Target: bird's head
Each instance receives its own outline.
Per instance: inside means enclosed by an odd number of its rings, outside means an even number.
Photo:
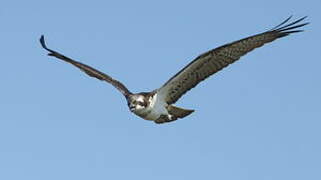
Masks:
[[[148,101],[144,95],[140,94],[132,94],[132,95],[128,97],[127,102],[128,100],[128,106],[131,112],[136,112],[140,110],[145,109],[148,105]]]

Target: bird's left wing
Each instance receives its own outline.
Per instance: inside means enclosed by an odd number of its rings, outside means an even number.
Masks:
[[[40,41],[42,47],[48,51],[49,51],[49,56],[53,56],[64,61],[69,63],[75,66],[87,74],[92,77],[94,77],[100,80],[105,81],[111,84],[115,87],[116,87],[127,99],[128,95],[132,94],[122,83],[103,73],[89,66],[74,60],[63,55],[59,53],[48,48],[47,47],[45,43],[44,36],[41,36]]]
[[[165,101],[169,104],[175,103],[177,100],[189,90],[208,77],[224,68],[225,67],[239,59],[242,56],[256,48],[260,47],[265,44],[273,41],[279,38],[284,37],[292,33],[300,32],[303,30],[298,30],[297,28],[307,25],[308,23],[297,24],[306,18],[306,16],[293,22],[285,24],[290,20],[291,16],[284,21],[280,24],[274,28],[268,31],[252,36],[230,43],[209,51],[201,55],[194,59],[191,63],[186,66],[169,80],[160,88],[157,90],[160,95],[165,98]]]

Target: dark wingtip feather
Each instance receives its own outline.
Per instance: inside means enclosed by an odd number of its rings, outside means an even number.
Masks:
[[[42,47],[46,49],[45,40],[44,39],[44,35],[41,35],[40,39],[39,40]]]
[[[281,26],[290,20],[293,16],[294,15],[290,15],[289,17],[279,24],[271,29],[270,31],[274,30]]]
[[[41,45],[45,50],[49,51],[48,56],[53,56],[53,52],[54,53],[56,52],[52,50],[47,47],[45,42],[44,35],[41,35],[40,39],[39,40]]]
[[[44,37],[44,35],[41,35],[40,39],[39,40],[42,47],[47,50],[51,52],[51,50],[47,48]]]
[[[307,16],[304,17],[299,19],[295,21],[284,26],[280,27],[277,29],[272,29],[276,31],[281,30],[285,30],[286,28],[290,28],[293,27],[291,28],[302,27],[300,25],[296,26],[291,26],[294,25],[304,20]]]
[[[288,23],[292,16],[291,16],[288,18],[280,24],[275,27],[268,32],[277,33],[279,38],[282,37],[284,37],[288,35],[294,33],[301,32],[304,30],[298,29],[296,29],[305,26],[309,24],[309,22],[307,22],[299,24],[297,24],[303,21],[303,20],[307,18],[307,16],[305,16],[299,19],[292,22]]]

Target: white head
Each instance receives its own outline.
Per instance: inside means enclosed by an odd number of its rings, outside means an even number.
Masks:
[[[130,96],[127,100],[129,109],[131,110],[129,111],[136,112],[140,110],[145,109],[148,105],[148,100],[146,100],[145,96],[141,94],[134,94]]]

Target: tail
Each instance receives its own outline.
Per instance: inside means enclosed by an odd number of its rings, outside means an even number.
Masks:
[[[183,118],[189,115],[193,112],[195,111],[193,110],[185,109],[178,107],[177,107],[173,105],[169,105],[167,109],[169,113],[169,114],[173,115],[176,119],[179,118]]]
[[[169,122],[177,120],[179,118],[183,118],[191,114],[195,110],[190,110],[177,107],[173,105],[169,105],[167,108],[168,112],[171,115],[163,115],[156,120],[155,119],[155,123],[160,124]]]

